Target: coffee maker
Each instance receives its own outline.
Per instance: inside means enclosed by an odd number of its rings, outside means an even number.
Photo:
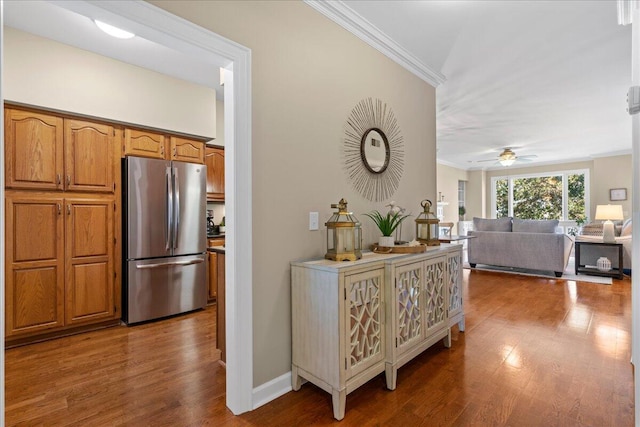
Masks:
[[[214,221],[213,210],[207,210],[207,235],[210,236],[215,234],[215,228]]]

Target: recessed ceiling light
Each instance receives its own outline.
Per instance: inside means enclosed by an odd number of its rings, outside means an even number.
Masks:
[[[98,20],[93,20],[99,29],[111,36],[122,39],[128,39],[133,38],[136,34],[121,29],[111,25]]]

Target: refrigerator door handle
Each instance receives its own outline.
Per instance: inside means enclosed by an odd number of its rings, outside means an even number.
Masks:
[[[173,194],[171,174],[171,168],[167,166],[166,173],[166,213],[167,217],[166,238],[166,243],[165,247],[167,251],[171,249],[173,245],[171,243],[173,219]]]
[[[171,266],[184,266],[203,263],[205,261],[202,259],[194,259],[194,260],[163,263],[148,264],[140,265],[135,266],[138,269],[150,269]]]
[[[175,216],[174,215],[175,221],[174,226],[173,245],[174,249],[178,247],[178,236],[180,225],[180,188],[179,183],[178,168],[173,168],[174,178],[174,190],[175,198],[174,202]]]

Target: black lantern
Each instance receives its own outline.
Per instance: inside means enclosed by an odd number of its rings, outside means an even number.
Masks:
[[[336,261],[343,261],[347,260],[352,261],[362,258],[361,247],[361,224],[352,213],[347,211],[347,201],[342,198],[338,204],[332,204],[331,207],[338,209],[325,224],[327,228],[327,252],[324,258]]]
[[[415,219],[416,225],[416,240],[429,246],[436,246],[440,245],[439,236],[439,221],[435,214],[429,210],[433,203],[429,200],[422,200],[421,205],[424,209],[422,213]]]

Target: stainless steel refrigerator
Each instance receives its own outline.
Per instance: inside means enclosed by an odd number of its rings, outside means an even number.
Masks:
[[[204,165],[134,157],[124,159],[123,182],[125,189],[123,197],[123,233],[125,250],[123,272],[126,276],[123,285],[123,320],[129,324],[160,318],[205,307],[207,300],[206,271],[206,169]]]

